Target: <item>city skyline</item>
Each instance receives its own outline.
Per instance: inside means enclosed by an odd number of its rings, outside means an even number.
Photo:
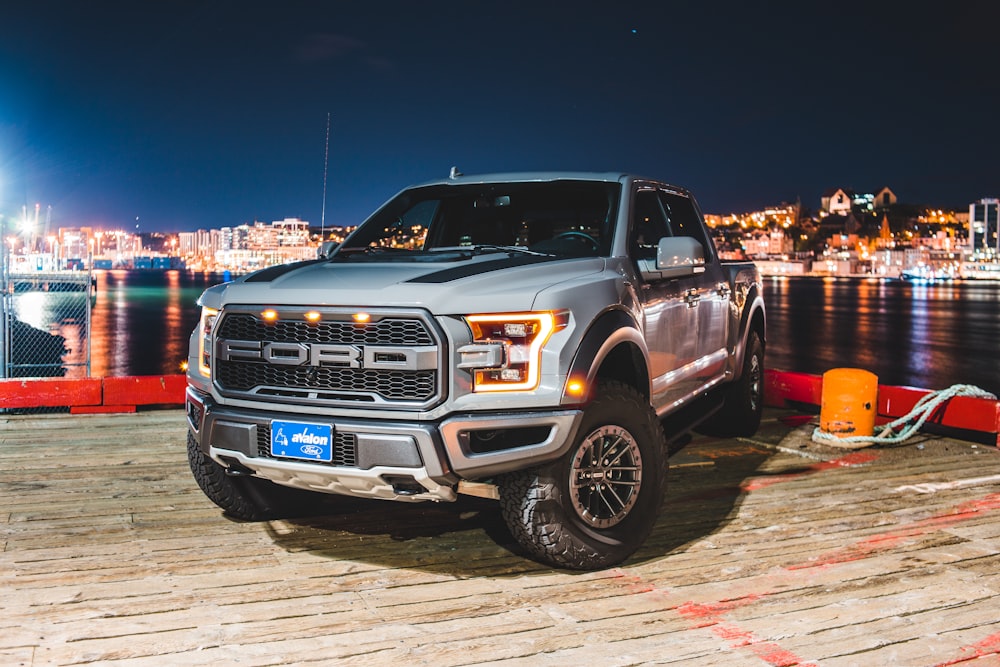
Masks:
[[[824,189],[893,187],[902,200],[954,209],[1000,192],[1000,133],[992,119],[1000,100],[1000,63],[995,55],[997,7],[986,3],[964,3],[943,9],[843,3],[833,12],[799,3],[621,6],[592,2],[465,4],[250,3],[185,1],[162,6],[111,1],[95,5],[41,0],[7,8],[0,48],[0,213],[10,218],[39,202],[57,225],[104,226],[143,231],[179,231],[291,216],[329,225],[353,225],[407,185],[445,176],[453,164],[467,173],[545,169],[623,170],[673,182],[697,192],[703,210],[721,214],[758,209],[770,202],[800,200],[814,209]]]

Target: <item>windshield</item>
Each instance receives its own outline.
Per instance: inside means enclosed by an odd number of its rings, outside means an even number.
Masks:
[[[465,254],[472,252],[501,251],[531,253],[561,257],[608,256],[620,190],[619,183],[562,180],[546,182],[437,185],[407,190],[388,203],[343,243],[337,256],[408,253],[438,255],[449,250]]]

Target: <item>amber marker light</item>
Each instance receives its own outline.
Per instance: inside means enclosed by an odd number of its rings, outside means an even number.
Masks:
[[[266,322],[275,322],[278,318],[278,312],[272,309],[268,309],[261,312],[261,318]]]
[[[371,316],[367,313],[360,312],[352,315],[352,318],[355,323],[361,324],[365,324],[370,322]]]
[[[565,392],[567,396],[574,398],[581,398],[585,396],[587,389],[586,381],[575,378],[570,378],[567,383]]]
[[[313,323],[320,321],[322,315],[317,311],[309,311],[304,314],[304,317],[308,322]]]

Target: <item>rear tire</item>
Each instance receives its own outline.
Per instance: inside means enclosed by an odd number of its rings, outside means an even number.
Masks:
[[[267,480],[250,476],[231,476],[226,473],[226,469],[204,454],[193,435],[189,432],[187,438],[188,461],[196,482],[207,497],[228,515],[234,518],[249,521],[260,521],[306,514],[310,505],[314,505],[316,494],[275,484]]]
[[[751,331],[748,337],[740,379],[725,388],[723,406],[704,424],[696,430],[709,435],[721,437],[751,436],[758,430],[763,410],[764,362],[764,346],[757,331]]]
[[[502,515],[514,538],[534,558],[549,565],[574,569],[601,569],[621,563],[639,548],[651,532],[659,515],[665,491],[667,459],[665,440],[660,422],[648,402],[634,388],[619,382],[604,382],[597,388],[596,397],[586,409],[573,445],[560,459],[540,467],[505,475],[499,482]]]

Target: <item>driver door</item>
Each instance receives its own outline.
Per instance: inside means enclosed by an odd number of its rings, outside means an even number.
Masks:
[[[639,297],[642,301],[643,333],[649,357],[653,406],[658,409],[683,398],[696,389],[699,383],[696,363],[698,354],[698,307],[692,307],[687,299],[696,286],[697,275],[677,278],[667,278],[647,281],[640,278]],[[657,245],[660,238],[672,235],[667,216],[656,188],[640,188],[634,194],[629,242],[629,253],[640,274],[639,263],[651,261],[655,262]]]

